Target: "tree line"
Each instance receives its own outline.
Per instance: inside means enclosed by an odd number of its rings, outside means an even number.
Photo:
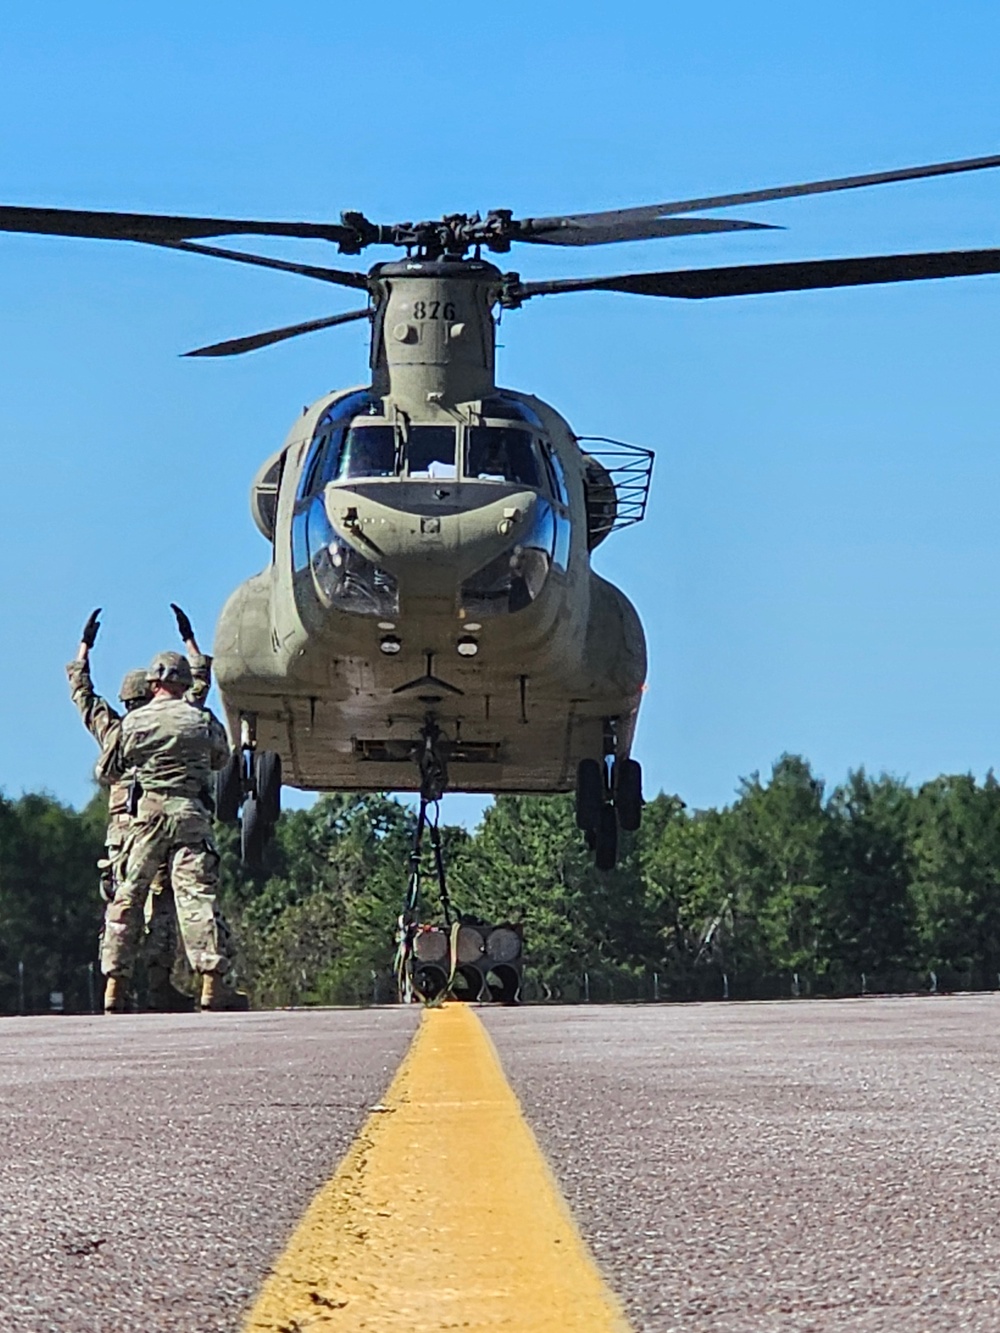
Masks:
[[[493,923],[512,920],[525,926],[527,998],[560,1000],[756,998],[1000,987],[1000,785],[994,777],[943,776],[914,789],[895,777],[857,771],[829,792],[801,757],[785,755],[765,780],[757,774],[740,782],[734,801],[723,809],[691,810],[677,797],[661,794],[647,804],[640,833],[623,836],[621,864],[609,875],[596,872],[575,824],[572,797],[499,797],[475,831],[443,826],[451,896],[459,911]],[[247,876],[239,866],[234,829],[219,828],[224,908],[240,940],[239,978],[257,1005],[384,1002],[393,998],[394,926],[402,904],[415,821],[413,808],[387,795],[324,795],[310,809],[283,814],[260,873]],[[104,813],[100,796],[79,812],[38,794],[0,800],[0,1013],[45,1011],[55,991],[68,1011],[86,1012],[93,1006],[96,945],[101,915],[94,865],[103,843]],[[436,883],[427,865],[425,918],[437,918]]]

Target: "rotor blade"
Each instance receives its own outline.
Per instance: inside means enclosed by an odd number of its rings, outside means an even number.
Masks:
[[[363,290],[368,288],[368,278],[364,273],[350,270],[341,270],[286,261],[264,256],[186,241],[162,241],[153,243],[162,247],[210,256],[296,274],[335,284]]]
[[[225,219],[14,206],[0,206],[0,231],[130,240],[151,243],[166,243],[200,237],[246,234],[316,238],[337,242],[350,242],[356,237],[353,230],[340,224]]]
[[[207,346],[182,354],[187,357],[216,357],[240,354],[268,346],[300,335],[369,317],[371,313],[370,308],[366,308],[268,331],[246,337],[229,340]]]
[[[662,218],[671,215],[865,187],[874,185],[1000,167],[1000,155],[982,157],[806,183],[602,212],[527,219],[520,224],[525,233],[518,238],[526,241],[532,233],[556,231],[562,226],[615,228],[644,220]]]
[[[695,299],[900,282],[1000,273],[1000,250],[992,249],[780,263],[619,275],[615,276],[519,283],[511,292],[518,298],[572,291],[606,290],[655,296]]]
[[[518,240],[549,245],[580,246],[692,234],[720,233],[741,230],[780,229],[770,224],[724,219],[644,218],[613,223],[603,220],[591,222],[567,217],[558,221],[557,225],[548,230],[539,230],[535,221],[530,222],[531,230],[526,234],[515,236]]]

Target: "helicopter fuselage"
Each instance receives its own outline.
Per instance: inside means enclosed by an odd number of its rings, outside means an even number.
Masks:
[[[389,421],[370,389],[324,396],[298,420],[281,452],[264,467],[254,498],[255,516],[274,541],[272,562],[235,592],[223,612],[216,636],[216,674],[235,735],[242,719],[253,718],[257,744],[282,754],[285,782],[307,789],[411,789],[419,785],[412,754],[423,724],[432,715],[448,741],[451,789],[471,791],[560,791],[572,788],[579,758],[628,754],[645,674],[645,646],[638,617],[624,595],[590,569],[585,458],[564,421],[545,404],[520,394],[498,393],[462,422],[443,413],[432,421]]]

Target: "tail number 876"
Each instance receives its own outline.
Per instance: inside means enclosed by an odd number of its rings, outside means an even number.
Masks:
[[[440,320],[453,321],[456,317],[455,303],[451,301],[434,301],[416,300],[413,305],[413,317],[417,320]]]

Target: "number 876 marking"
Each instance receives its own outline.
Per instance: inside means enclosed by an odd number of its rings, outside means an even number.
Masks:
[[[450,322],[456,318],[456,311],[454,302],[448,301],[442,302],[436,300],[432,301],[416,300],[413,306],[413,315],[416,320],[434,320],[443,319]]]

